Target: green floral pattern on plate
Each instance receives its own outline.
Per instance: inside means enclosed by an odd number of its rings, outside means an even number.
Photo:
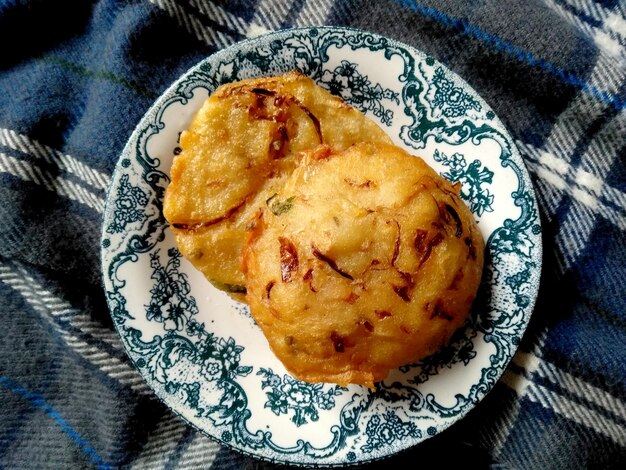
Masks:
[[[447,78],[443,68],[438,67],[435,72],[432,82],[433,97],[431,102],[434,108],[440,110],[444,116],[451,118],[463,116],[470,110],[481,111],[481,104],[476,100],[460,86],[456,85],[453,81]]]
[[[336,28],[307,28],[274,33],[221,51],[193,68],[167,90],[138,125],[120,158],[106,204],[102,249],[103,277],[111,315],[132,361],[158,396],[176,413],[204,432],[242,452],[273,461],[304,465],[341,465],[367,461],[389,455],[428,438],[460,419],[492,388],[512,356],[528,322],[537,291],[541,257],[541,239],[536,204],[527,173],[508,133],[482,99],[465,83],[432,58],[405,45],[367,32]],[[208,94],[221,84],[245,78],[278,74],[296,68],[384,125],[392,137],[442,169],[442,175],[461,185],[461,194],[476,215],[489,247],[483,284],[470,320],[440,352],[415,364],[403,365],[372,391],[362,387],[303,383],[290,376],[273,356],[247,309],[213,288],[179,255],[160,210],[177,138]],[[454,374],[455,390],[437,385],[450,374]]]
[[[360,448],[363,452],[368,453],[385,446],[391,445],[395,442],[401,441],[406,438],[412,438],[416,439],[421,437],[422,433],[413,422],[403,422],[393,411],[389,410],[381,415],[375,415],[370,418],[365,428],[365,432],[367,436],[367,443]]]
[[[179,272],[181,253],[176,249],[171,247],[168,251],[169,258],[165,267],[161,265],[158,249],[150,254],[151,266],[153,270],[151,277],[155,282],[150,291],[151,296],[149,304],[145,306],[147,320],[163,323],[163,328],[167,331],[181,331],[184,325],[191,320],[191,316],[196,314],[198,310],[195,299],[190,294],[190,289],[186,275]]]
[[[468,165],[465,158],[461,153],[455,153],[448,157],[445,153],[435,150],[433,157],[435,161],[449,167],[448,171],[442,173],[442,176],[454,183],[461,182],[461,196],[468,204],[472,212],[481,217],[485,211],[490,212],[494,211],[492,205],[494,197],[485,185],[492,183],[493,177],[493,173],[477,159],[474,160]]]
[[[335,407],[335,397],[348,389],[337,385],[324,389],[323,383],[311,384],[297,380],[285,373],[282,377],[276,374],[270,369],[260,368],[257,374],[265,378],[261,383],[262,389],[271,389],[266,392],[267,400],[264,407],[270,408],[275,415],[288,414],[289,410],[293,410],[292,422],[298,427],[308,423],[307,419],[313,421],[318,421],[319,417],[318,408],[322,410],[329,410]]]
[[[367,76],[360,73],[357,64],[346,60],[342,60],[340,65],[332,71],[325,70],[320,79],[320,85],[328,90],[332,93],[344,99],[345,101],[363,112],[371,111],[375,117],[379,119],[385,125],[390,126],[392,123],[394,112],[384,107],[383,100],[389,100],[399,105],[398,93],[388,88],[384,88],[378,83],[374,86]]]
[[[146,217],[143,209],[148,202],[146,194],[141,189],[130,184],[128,175],[122,175],[117,192],[117,197],[115,200],[115,210],[113,219],[107,227],[106,232],[112,234],[119,233],[123,233],[127,225],[134,222],[142,222]]]

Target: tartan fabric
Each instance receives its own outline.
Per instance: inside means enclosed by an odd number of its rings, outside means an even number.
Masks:
[[[0,468],[270,468],[274,466],[221,447],[180,420],[156,399],[127,359],[108,313],[100,278],[99,237],[105,193],[115,162],[138,120],[166,87],[193,64],[229,44],[270,30],[317,24],[349,26],[380,33],[407,43],[435,57],[463,77],[491,105],[513,135],[534,181],[543,225],[544,257],[540,292],[530,326],[520,348],[498,385],[467,417],[433,439],[392,458],[366,467],[407,466],[433,459],[441,465],[505,468],[625,468],[626,452],[626,4],[620,0],[463,0],[292,0],[213,0],[6,0],[0,2],[0,262],[0,316],[7,329],[0,343]]]

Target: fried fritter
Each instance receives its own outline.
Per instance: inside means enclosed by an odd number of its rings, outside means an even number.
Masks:
[[[259,212],[247,236],[243,264],[247,282],[247,298],[253,315],[276,355],[296,378],[310,382],[358,383],[370,386],[386,377],[390,369],[419,360],[439,349],[466,320],[480,282],[483,263],[483,240],[472,214],[459,196],[459,188],[441,177],[422,160],[393,145],[361,143],[339,153],[323,146],[308,154],[300,166]]]
[[[191,125],[180,137],[181,153],[175,157],[171,170],[171,182],[167,188],[164,201],[164,215],[171,225],[180,251],[217,287],[233,293],[245,292],[245,280],[240,268],[245,228],[251,215],[279,188],[297,165],[303,151],[325,144],[338,151],[362,141],[391,142],[384,131],[358,111],[316,85],[311,79],[295,72],[279,77],[246,80],[219,87],[207,100],[195,116]]]

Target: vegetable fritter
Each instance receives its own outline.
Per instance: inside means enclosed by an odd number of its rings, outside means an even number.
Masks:
[[[215,286],[233,293],[245,293],[245,281],[240,265],[245,228],[250,218],[277,190],[296,167],[304,151],[325,143],[337,152],[361,141],[390,142],[389,138],[376,124],[361,113],[316,85],[311,79],[296,72],[292,72],[280,77],[246,80],[221,86],[209,97],[180,138],[181,153],[175,157],[171,171],[171,181],[165,193],[164,214],[171,226],[180,250]]]
[[[267,198],[248,230],[243,265],[247,280],[247,297],[253,316],[263,331],[276,355],[296,378],[312,382],[356,383],[370,386],[386,377],[390,369],[419,360],[439,349],[466,320],[481,279],[484,246],[482,237],[470,210],[459,197],[459,187],[442,178],[420,158],[413,157],[398,147],[379,143],[360,143],[339,152],[325,145],[307,153],[305,159],[284,184]]]

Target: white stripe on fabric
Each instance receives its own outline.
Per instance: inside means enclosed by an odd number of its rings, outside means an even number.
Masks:
[[[530,377],[534,373],[563,388],[574,395],[589,401],[618,417],[626,420],[626,404],[611,394],[565,371],[561,370],[555,365],[541,357],[541,349],[547,338],[548,331],[545,327],[536,336],[536,340],[529,352],[518,350],[513,359],[513,363],[526,370],[526,375]],[[520,375],[514,374],[507,369],[508,376],[504,382],[511,388],[515,390],[522,396],[521,389],[525,393],[530,389],[530,395],[534,387],[541,387]],[[600,420],[607,420],[607,418],[598,415]],[[549,392],[556,396],[556,392]],[[562,400],[570,401],[564,398]]]
[[[53,319],[56,317],[44,301],[45,296],[39,294],[46,291],[22,268],[16,263],[7,263],[0,260],[0,280],[19,294],[49,324],[58,332],[63,340],[69,347],[107,375],[121,384],[130,388],[141,395],[153,395],[147,385],[136,370],[126,363],[111,355],[107,352],[87,343]]]
[[[609,175],[623,142],[616,141],[614,136],[624,135],[626,128],[626,110],[621,110],[607,122],[603,124],[602,128],[595,134],[581,157],[581,161],[577,168],[570,170],[568,181],[583,183],[572,190],[572,197],[621,229],[626,229],[626,195],[605,183],[599,185],[598,180],[605,181]],[[594,227],[594,221],[589,211],[573,205],[564,220],[557,235],[557,246],[564,246],[563,255],[566,269],[574,263],[578,256],[586,246]],[[587,197],[581,190],[588,194],[594,194],[594,191],[589,189],[589,185],[596,188],[601,185],[602,189],[599,197]],[[626,74],[626,68],[620,69],[622,83]],[[597,200],[600,204],[598,210],[593,209]]]
[[[584,91],[579,91],[566,110],[559,115],[542,149],[553,154],[566,161],[570,161],[581,137],[585,135],[590,123],[597,119],[604,111],[595,98]],[[588,80],[598,87],[599,83],[608,93],[614,94],[618,93],[622,82],[626,73],[626,69],[617,67],[602,55]]]
[[[199,432],[195,431],[195,434],[190,443],[182,454],[178,462],[178,467],[187,469],[204,468],[210,468],[214,461],[220,449],[220,445],[216,442],[205,436]]]
[[[506,427],[498,431],[498,438],[493,446],[494,457],[498,458],[507,440],[519,413],[521,408],[521,401],[517,400],[511,413],[507,417]],[[526,396],[530,382],[522,376],[513,374],[513,378],[508,381],[503,377],[503,382],[515,391],[520,398]],[[524,368],[531,374],[540,367],[541,363],[540,359],[532,357],[521,357],[519,360]],[[542,348],[547,336],[545,331],[538,335],[534,347],[538,351]],[[503,376],[511,375],[508,368]]]
[[[269,0],[263,0],[261,4],[266,10],[267,14],[274,14],[278,13],[277,20],[279,17],[281,22],[284,22],[289,15],[291,10],[293,7],[293,2],[285,2]]]
[[[253,22],[249,23],[242,18],[228,11],[218,4],[209,1],[201,0],[191,0],[190,4],[196,7],[200,13],[219,24],[248,37],[254,37],[270,31],[261,25]]]
[[[547,217],[551,217],[554,213],[560,202],[560,201],[564,194],[562,190],[554,190],[552,185],[543,184],[543,181],[539,178],[533,178],[534,186],[541,206],[546,210],[544,212]],[[515,143],[523,157],[529,170],[532,170],[527,160],[532,159],[537,161],[541,152],[532,146],[528,146],[520,141]]]
[[[616,13],[612,12],[606,18],[603,25],[607,29],[622,37],[622,38],[626,38],[626,19]]]
[[[587,171],[580,168],[576,170],[574,176],[574,180],[576,184],[583,188],[587,190],[591,193],[597,195],[601,195],[603,191],[603,182],[601,179]],[[620,192],[611,188],[609,188],[617,193]]]
[[[282,26],[289,13],[285,6],[282,2],[278,2],[274,0],[260,0],[255,7],[254,15],[252,19],[252,23],[265,25],[272,30],[280,29]]]
[[[546,408],[550,409],[574,422],[592,429],[599,434],[604,435],[623,447],[626,446],[626,428],[611,420],[580,404],[567,399],[548,389],[535,383],[531,383],[527,397],[532,400],[540,404]]]
[[[612,57],[619,59],[623,63],[625,62],[626,52],[623,46],[624,41],[620,39],[616,39],[611,36],[603,31],[596,31],[591,34],[593,34],[592,38],[599,49],[603,51]]]
[[[262,26],[255,23],[251,23],[246,31],[246,37],[251,38],[253,38],[267,33],[271,31],[263,26]]]
[[[506,420],[506,425],[499,429],[497,438],[493,445],[494,457],[498,458],[504,446],[513,427],[513,424],[519,414],[521,405],[520,400],[517,400],[510,414],[507,415]],[[514,390],[515,390],[520,398],[526,395],[528,386],[528,382],[524,377],[518,376],[515,382],[507,385]],[[524,367],[526,370],[533,371],[537,369],[540,365],[539,361],[528,360],[524,360]],[[545,335],[541,336],[538,336],[537,348],[541,348],[546,337]]]
[[[572,265],[587,245],[588,239],[593,231],[595,219],[594,214],[599,215],[621,229],[626,231],[626,194],[612,188],[605,184],[601,196],[596,193],[599,178],[582,170],[577,170],[572,174],[568,174],[567,178],[554,169],[543,165],[542,161],[536,162],[529,158],[527,162],[530,168],[535,171],[540,180],[538,184],[547,183],[560,190],[561,194],[570,194],[573,202],[556,235],[556,247],[564,247],[558,252],[559,268],[563,271]],[[607,205],[605,201],[616,203],[617,208]]]
[[[40,303],[55,317],[67,322],[72,326],[88,334],[93,337],[101,340],[116,350],[120,351],[124,351],[119,335],[115,332],[95,322],[87,315],[74,308],[67,302],[55,296],[33,277],[29,274],[26,268],[19,262],[13,261],[6,263],[0,263],[0,269],[6,279],[14,283],[20,291],[21,295],[30,301]]]
[[[0,261],[0,280],[20,294],[29,304],[39,312],[45,311],[46,315],[55,316],[43,299],[37,287],[40,287],[34,280],[20,269],[16,269],[15,263]],[[74,344],[80,344],[83,349],[85,344],[75,337],[69,340]]]
[[[596,58],[596,63],[591,73],[587,79],[587,83],[607,92],[618,96],[624,73],[624,67],[616,63],[614,58],[604,54],[599,54]],[[579,93],[581,92],[590,96],[583,88]]]
[[[595,404],[616,416],[626,420],[626,404],[611,394],[595,386],[584,381],[565,371],[560,370],[553,364],[536,356],[535,354],[519,351],[514,357],[513,362],[522,368],[525,362],[537,362],[539,366],[535,368],[535,373],[539,376],[547,379],[551,382],[562,387],[571,393],[579,397]]]
[[[612,149],[605,148],[600,144],[596,145],[584,155],[590,154],[590,157],[584,160],[580,168],[573,170],[562,155],[558,156],[552,153],[540,150],[530,145],[520,141],[516,141],[517,146],[528,162],[530,166],[539,164],[544,169],[537,169],[539,176],[543,177],[554,186],[562,190],[570,188],[575,198],[590,208],[605,207],[607,201],[613,204],[619,208],[623,208],[624,215],[617,217],[622,218],[626,215],[626,193],[606,184],[600,177],[584,168],[590,166],[583,164],[591,159],[591,155],[605,155],[607,160],[611,163],[617,156],[617,147]],[[610,125],[606,131],[604,129],[600,132],[607,137],[616,131],[616,135],[624,134],[620,131],[626,132],[625,120],[620,117],[610,121]],[[604,162],[600,168],[595,165],[595,171],[610,172],[610,168]],[[610,214],[619,213],[619,209],[610,208],[605,216],[610,220]],[[593,140],[604,141],[604,137]],[[626,112],[619,115],[626,117]],[[602,158],[598,158],[594,161],[604,160]]]
[[[325,24],[327,16],[330,12],[334,1],[330,0],[306,0],[302,8],[294,22],[294,26],[321,25]]]
[[[498,459],[508,438],[521,409],[521,400],[517,399],[514,403],[514,406],[510,414],[507,414],[505,425],[498,429],[497,435],[492,450],[494,459]],[[500,380],[505,385],[517,393],[519,397],[525,396],[527,389],[529,385],[529,381],[523,376],[514,374],[508,369],[506,369]]]
[[[189,4],[196,7],[199,11],[201,13],[215,22],[241,34],[245,34],[247,27],[247,23],[239,17],[222,8],[221,6],[210,1],[202,0],[190,0]]]
[[[574,202],[578,201],[582,204],[573,204],[569,207],[566,220],[562,223],[560,228],[555,237],[554,245],[560,252],[563,261],[562,272],[574,264],[576,260],[588,245],[588,240],[593,231],[595,220],[591,209],[596,201],[589,201],[587,195],[583,193],[583,198],[579,192],[574,191],[571,192]],[[584,206],[585,202],[592,203],[590,206]],[[618,220],[623,219],[618,215]],[[624,226],[626,229],[626,222]]]
[[[181,419],[171,413],[167,413],[150,435],[141,452],[133,463],[131,469],[141,470],[156,469],[163,469],[187,428]]]
[[[517,374],[513,372],[510,368],[507,368],[501,378],[501,381],[508,387],[517,393],[521,397],[526,396],[526,391],[531,385],[531,381],[525,377],[521,374]]]
[[[598,199],[594,198],[592,194],[579,188],[575,188],[560,175],[542,166],[533,161],[527,160],[528,166],[541,178],[547,183],[560,190],[572,196],[572,199],[584,205],[621,229],[626,230],[626,222],[623,215],[618,210],[599,203]],[[576,217],[572,217],[577,223],[581,223]]]
[[[0,152],[0,172],[11,174],[25,181],[35,183],[42,186],[48,190],[90,207],[102,214],[104,205],[103,198],[93,193],[87,189],[75,183],[60,176],[50,176],[41,169],[32,165],[28,162],[15,158],[4,153]]]
[[[606,436],[621,446],[626,446],[626,428],[584,406],[567,399],[550,390],[527,379],[520,374],[515,373],[508,368],[502,376],[502,382],[514,390],[520,389],[525,391],[525,397],[532,401],[541,405],[568,419],[593,430],[598,433]]]
[[[31,139],[27,136],[16,132],[10,129],[0,128],[0,144],[10,148],[43,160],[48,163],[56,166],[61,170],[72,174],[78,177],[87,184],[96,189],[106,191],[109,181],[109,177],[105,174],[100,172],[71,156],[60,152],[50,147]]]
[[[253,21],[248,23],[247,21],[223,8],[218,4],[211,2],[203,2],[196,0],[192,0],[199,4],[198,9],[205,14],[210,17],[210,13],[213,13],[214,17],[220,24],[225,25],[249,38],[255,37],[270,31],[262,25]]]
[[[577,187],[572,184],[576,181],[569,181],[560,173],[542,162],[527,157],[526,162],[528,166],[538,177],[559,190],[570,195],[576,201],[582,204],[618,227],[622,229],[626,230],[626,221],[623,213],[612,207],[608,206],[591,191],[586,187]],[[626,195],[613,188],[607,188],[607,193],[612,195],[612,199],[622,200],[626,200]],[[576,217],[572,217],[578,224],[581,221]],[[594,218],[589,217],[590,221]]]
[[[570,23],[594,42],[601,52],[617,59],[622,62],[625,62],[626,56],[626,51],[623,47],[623,44],[617,36],[615,38],[605,31],[588,23],[583,21],[580,17],[568,11],[559,4],[551,0],[547,5],[560,16]]]
[[[185,29],[199,40],[210,46],[216,46],[219,48],[225,48],[233,42],[219,31],[215,31],[210,28],[205,27],[198,18],[186,11],[174,1],[162,0],[148,0],[153,4],[171,16]]]
[[[515,364],[525,369],[530,376],[533,373],[539,368],[541,363],[541,359],[535,355],[527,354],[522,354],[519,350],[514,356],[513,361]],[[518,386],[514,389],[518,394],[521,397],[526,394],[526,390],[531,383],[523,376],[519,376],[521,377],[518,381]]]
[[[596,20],[600,20],[604,18],[606,14],[600,6],[596,5],[594,1],[582,0],[563,0],[568,4],[574,7],[578,10],[584,13],[588,16]]]

